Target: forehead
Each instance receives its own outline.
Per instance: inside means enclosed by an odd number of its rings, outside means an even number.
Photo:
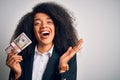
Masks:
[[[44,13],[36,13],[34,17],[34,20],[39,19],[51,19],[50,16]]]

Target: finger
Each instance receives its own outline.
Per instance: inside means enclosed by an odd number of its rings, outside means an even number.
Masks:
[[[65,56],[69,55],[71,50],[72,50],[72,47],[67,48],[69,49],[64,53],[64,57]]]
[[[18,59],[16,58],[21,59],[22,59],[22,56],[18,55],[13,55],[13,54],[9,56],[8,55],[8,60],[14,59]]]
[[[10,52],[7,56],[8,59],[10,57],[14,54],[11,53]]]
[[[69,58],[71,58],[80,50],[81,46],[83,43],[83,39],[80,39],[77,43],[75,47],[72,48],[74,49],[69,50]]]
[[[69,47],[67,51],[68,54],[72,49],[72,47]]]
[[[73,47],[69,47],[67,51],[64,55],[64,56],[68,62],[76,53],[72,48]]]
[[[23,57],[18,55],[14,55],[10,57],[9,57],[6,62],[6,64],[13,64],[11,63],[18,61],[16,60],[21,60],[19,61],[24,60],[21,58]]]
[[[61,60],[62,60],[65,58],[68,62],[69,58],[70,52],[72,48],[73,47],[69,47],[67,51],[61,56]]]
[[[5,64],[9,67],[12,68],[20,63],[22,60],[11,60],[11,62]]]
[[[6,63],[9,67],[11,65],[12,67],[13,63],[14,63],[23,61],[20,59],[12,59],[11,61],[7,61]]]
[[[77,42],[76,46],[73,47],[73,49],[75,52],[79,51],[83,43],[83,39],[81,39]]]
[[[84,42],[83,39],[80,39],[77,44],[78,48],[79,46],[80,48],[83,43]]]
[[[10,60],[12,61],[5,63],[10,67],[11,67],[17,64],[23,60],[17,59],[15,60]]]
[[[69,56],[69,60],[76,54],[76,53],[77,52],[72,49],[69,53],[68,58]]]
[[[23,60],[21,56],[12,56],[9,60],[8,62],[10,62],[18,60]]]
[[[14,54],[13,53],[9,53],[6,60],[7,62]]]

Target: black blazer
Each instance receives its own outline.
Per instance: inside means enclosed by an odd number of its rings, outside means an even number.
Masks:
[[[45,71],[43,75],[43,76],[42,80],[65,80],[63,79],[70,80],[76,80],[77,71],[76,56],[76,55],[70,60],[68,64],[69,64],[69,70],[67,72],[63,73],[60,74],[58,71],[58,67],[60,55],[55,51],[55,50],[54,48],[52,55],[49,60]],[[32,80],[32,75],[33,61],[34,55],[34,51],[35,50],[31,51],[30,55],[23,55],[23,61],[21,62],[22,74],[20,78],[18,79],[21,80]],[[14,75],[15,74],[11,71],[13,70],[11,70],[9,78],[9,80],[12,80],[12,78]]]

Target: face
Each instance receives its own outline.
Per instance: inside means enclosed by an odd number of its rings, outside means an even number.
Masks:
[[[53,40],[55,33],[55,26],[53,21],[47,14],[43,13],[37,13],[34,18],[34,32],[39,45],[52,45],[53,44]]]

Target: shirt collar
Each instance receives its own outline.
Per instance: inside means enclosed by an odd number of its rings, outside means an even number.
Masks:
[[[51,58],[52,54],[52,51],[53,53],[54,44],[48,52],[45,52],[45,55],[47,53]],[[41,54],[42,54],[42,53],[38,51],[37,46],[36,44],[35,49],[35,54],[39,54],[37,53]],[[44,54],[44,53],[43,52],[43,54]]]

